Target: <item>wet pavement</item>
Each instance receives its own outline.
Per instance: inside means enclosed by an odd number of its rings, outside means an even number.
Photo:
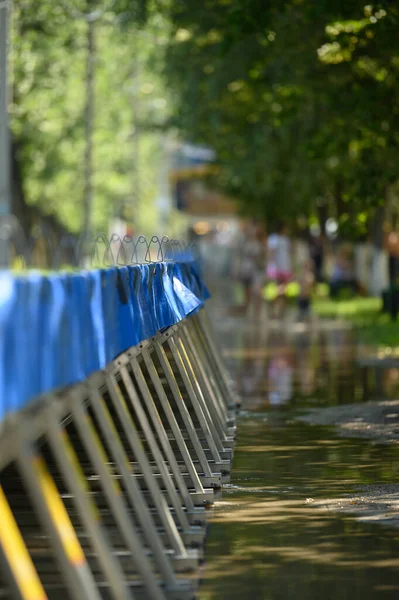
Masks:
[[[277,323],[267,325],[254,320],[225,317],[217,320],[226,361],[238,385],[244,408],[238,420],[238,435],[231,482],[223,492],[223,498],[213,510],[200,591],[200,600],[247,598],[258,600],[314,599],[335,600],[397,599],[399,595],[399,530],[379,525],[357,522],[349,515],[315,508],[318,499],[338,498],[365,484],[384,484],[397,482],[399,477],[399,445],[381,446],[362,440],[339,438],[332,428],[306,425],[293,420],[307,407],[330,406],[367,400],[398,397],[398,370],[357,367],[358,345],[351,330],[324,323],[307,329],[292,322],[287,327]]]

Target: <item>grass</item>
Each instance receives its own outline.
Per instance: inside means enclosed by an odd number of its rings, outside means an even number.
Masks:
[[[312,302],[312,311],[321,318],[346,320],[350,322],[356,330],[359,338],[366,344],[379,347],[399,349],[399,322],[392,322],[389,315],[382,313],[382,302],[381,298],[359,296],[352,298],[332,300],[328,297],[329,291],[328,284],[318,284]],[[285,288],[285,293],[287,300],[296,303],[299,292],[299,284],[291,281]],[[266,301],[272,301],[278,296],[278,285],[270,283],[263,289],[263,296]]]
[[[362,341],[370,345],[388,348],[399,349],[399,323],[393,323],[388,315],[382,315],[374,322],[359,328],[359,333],[361,337]]]
[[[349,300],[343,300],[333,301],[329,299],[315,299],[313,305],[313,309],[316,314],[322,318],[336,318],[349,320],[357,331],[360,339],[365,343],[372,346],[399,349],[399,322],[392,322],[390,316],[381,312],[382,306],[382,302],[380,298],[360,297],[356,297]]]
[[[339,300],[332,300],[328,298],[318,298],[316,297],[313,304],[313,309],[316,314],[323,318],[333,318],[348,319],[355,322],[362,322],[377,319],[381,312],[382,303],[380,298],[368,297],[356,297],[351,299]]]

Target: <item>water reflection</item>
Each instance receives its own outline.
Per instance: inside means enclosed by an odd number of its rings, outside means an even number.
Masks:
[[[246,398],[250,408],[290,403],[309,404],[342,404],[370,400],[374,398],[395,398],[399,392],[399,369],[374,366],[361,367],[357,364],[358,348],[352,332],[346,329],[340,330],[293,332],[288,329],[267,333],[267,329],[245,326],[241,332],[237,327],[231,335],[226,336],[229,344],[225,349],[225,357],[232,371],[236,373],[240,392]]]
[[[315,600],[321,597],[331,600],[392,600],[399,597],[399,531],[375,525],[360,523],[346,516],[314,508],[315,499],[338,498],[353,491],[358,485],[396,482],[399,476],[399,446],[375,446],[364,441],[337,438],[329,429],[308,426],[291,421],[293,412],[302,406],[331,405],[394,396],[398,393],[399,377],[397,369],[360,368],[356,366],[357,349],[354,335],[349,330],[323,331],[266,330],[257,324],[244,323],[244,327],[231,326],[233,322],[224,325],[223,339],[227,341],[226,354],[229,366],[236,375],[244,401],[245,410],[239,420],[232,481],[223,494],[223,501],[214,509],[206,551],[206,562],[200,594],[200,600],[229,600],[248,598],[255,600]]]
[[[296,361],[299,384],[299,393],[304,396],[311,396],[315,392],[317,384],[317,372],[313,354],[313,348],[310,337],[309,335],[298,336],[298,342],[296,346]]]
[[[276,405],[285,404],[292,399],[293,391],[293,363],[291,353],[288,348],[282,347],[284,348],[278,348],[269,360],[268,369],[268,385],[267,383],[268,399],[271,406]]]

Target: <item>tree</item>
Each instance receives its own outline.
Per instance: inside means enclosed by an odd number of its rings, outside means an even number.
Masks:
[[[280,218],[295,219],[300,213],[311,214],[321,201],[329,204],[329,212],[341,219],[342,229],[363,233],[368,220],[385,198],[386,190],[397,181],[398,136],[397,131],[398,92],[397,77],[399,55],[396,39],[396,27],[399,9],[391,2],[381,2],[371,7],[357,0],[345,2],[324,0],[314,3],[292,0],[285,2],[253,0],[216,0],[203,3],[188,0],[184,2],[171,1],[168,12],[172,25],[172,34],[166,54],[165,76],[174,92],[174,122],[186,138],[211,146],[217,151],[221,169],[217,184],[238,198],[244,211],[269,220]]]
[[[85,101],[85,64],[87,23],[78,16],[87,12],[87,0],[75,0],[63,3],[44,0],[38,4],[32,0],[14,0],[12,43],[13,49],[13,88],[12,117],[14,197],[14,210],[28,234],[39,215],[47,215],[53,225],[57,222],[61,233],[66,230],[78,233],[82,227],[82,199],[84,195]],[[139,63],[142,71],[141,84],[135,93],[140,103],[141,153],[137,167],[141,174],[142,188],[140,223],[145,233],[153,232],[157,173],[160,156],[160,135],[157,130],[166,118],[168,107],[160,78],[147,67],[147,58],[154,41],[145,34],[158,33],[159,23],[147,20],[147,2],[143,0],[101,0],[102,15],[96,24],[95,83],[95,119],[93,125],[93,190],[92,231],[107,230],[110,219],[123,213],[128,222],[135,220],[131,205],[133,182],[133,135],[132,102],[131,76],[132,64]]]

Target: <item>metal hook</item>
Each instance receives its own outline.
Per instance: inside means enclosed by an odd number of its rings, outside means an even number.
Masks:
[[[107,266],[105,260],[107,253],[111,252],[112,256],[112,252],[110,249],[110,243],[105,233],[99,233],[95,238],[94,244],[92,264],[102,264],[103,266]],[[101,259],[99,252],[99,244],[103,244],[105,248]],[[114,265],[114,260],[113,263]]]
[[[149,260],[146,262],[162,262],[163,260],[163,255],[162,244],[160,239],[159,236],[153,235],[151,238],[149,245]],[[150,251],[153,244],[157,245],[158,247],[156,261],[151,260],[151,253]]]
[[[171,241],[169,237],[164,235],[161,241],[161,247],[163,247],[163,252],[162,256],[163,256],[162,260],[165,262],[169,262],[173,260],[173,257],[169,256],[170,252],[171,245]]]
[[[149,246],[147,240],[145,236],[141,235],[137,240],[134,246],[134,247],[133,257],[136,257],[135,264],[141,264],[139,261],[137,251],[139,244],[145,244],[146,246],[146,250],[144,260],[145,260],[149,253]]]
[[[116,266],[117,263],[115,257],[113,250],[113,246],[114,244],[118,244],[118,254],[121,247],[122,243],[119,235],[114,233],[115,234],[112,234],[109,240],[108,247],[104,255],[104,265],[107,266]],[[106,265],[106,261],[109,257],[113,263],[110,265]]]
[[[94,236],[76,236],[70,233],[60,235],[53,231],[51,225],[40,219],[35,225],[29,238],[26,238],[23,229],[15,215],[0,218],[0,238],[8,241],[12,252],[12,256],[18,259],[17,268],[31,267],[59,269],[66,265],[74,267],[94,268],[158,262],[170,262],[178,259],[181,254],[190,250],[194,251],[194,243],[189,244],[164,236],[153,235],[149,240],[142,234],[137,239],[129,235],[122,236],[113,233],[109,238],[104,232]],[[156,246],[156,252],[152,249]]]
[[[124,235],[124,236],[121,241],[120,247],[118,251],[116,259],[116,263],[120,266],[125,266],[132,263],[132,258],[128,258],[127,246],[132,245],[133,247],[133,241],[132,237],[128,235]],[[120,255],[123,254],[124,263],[120,262]],[[133,250],[134,252],[134,247]]]
[[[114,258],[114,254],[112,254],[112,255],[114,259],[114,265],[125,266],[127,261],[126,252],[121,238],[117,233],[116,235],[115,233],[111,235],[109,243],[110,245],[111,253],[112,251],[111,247],[116,244],[118,245],[118,249],[116,253],[116,258]],[[123,262],[120,262],[120,257],[122,254],[122,258]]]

